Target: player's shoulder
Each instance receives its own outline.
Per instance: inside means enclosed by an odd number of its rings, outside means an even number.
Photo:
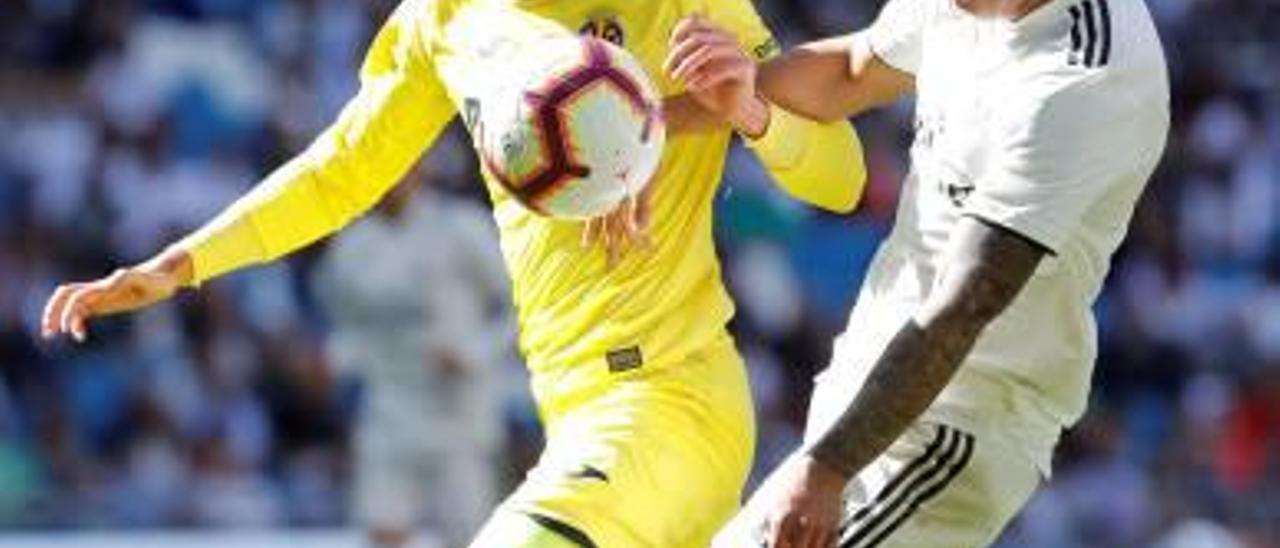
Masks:
[[[1007,79],[1001,107],[1012,115],[1047,124],[1052,127],[1090,129],[1136,118],[1168,118],[1169,96],[1167,74],[1162,50],[1154,35],[1121,37],[1120,33],[1130,30],[1143,35],[1142,26],[1133,22],[1131,4],[1138,0],[1110,0],[1110,10],[1097,7],[1107,4],[1108,0],[1056,0],[1056,24],[1047,25],[1028,52],[1016,60]]]
[[[1169,112],[1168,97],[1159,88],[1140,81],[1125,81],[1107,73],[1086,74],[1058,71],[1028,81],[1009,90],[996,117],[1000,122],[997,130],[1016,146],[1053,144],[1054,148],[1065,150],[1128,148],[1160,140],[1168,128]]]
[[[1141,0],[1051,0],[1048,4],[1014,24],[1015,31],[1008,50],[1017,67],[1019,81],[1028,88],[1024,92],[1039,100],[1058,100],[1070,103],[1072,99],[1093,96],[1111,96],[1108,104],[1123,104],[1126,97],[1141,97],[1145,101],[1152,95],[1167,95],[1167,79],[1164,53],[1152,21]]]

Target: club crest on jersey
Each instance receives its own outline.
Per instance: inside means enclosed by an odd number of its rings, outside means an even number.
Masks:
[[[625,32],[617,17],[613,15],[595,15],[589,17],[585,23],[578,29],[580,34],[596,37],[610,42],[621,47],[625,45]]]

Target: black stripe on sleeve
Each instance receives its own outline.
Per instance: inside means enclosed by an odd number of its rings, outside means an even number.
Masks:
[[[1096,65],[1096,60],[1095,56],[1097,47],[1097,25],[1095,21],[1095,14],[1092,0],[1086,0],[1083,4],[1086,39],[1084,59],[1084,65],[1088,67],[1092,67]]]
[[[1073,54],[1072,59],[1072,64],[1078,63],[1076,56],[1081,52],[1082,46],[1082,40],[1080,27],[1081,21],[1081,13],[1078,5],[1073,5],[1068,8],[1072,19],[1072,23],[1070,28],[1071,50]]]
[[[917,498],[919,490],[931,484],[933,479],[946,469],[948,464],[954,459],[961,444],[960,434],[945,426],[939,427],[947,432],[947,440],[944,451],[928,469],[915,477],[900,494],[887,506],[876,505],[880,511],[855,529],[846,531],[845,536],[839,544],[839,548],[854,548],[858,546],[882,525],[886,519],[894,515],[904,502]]]
[[[1097,66],[1106,66],[1109,60],[1111,47],[1111,19],[1107,0],[1098,0],[1099,13],[1101,25],[1102,41]]]

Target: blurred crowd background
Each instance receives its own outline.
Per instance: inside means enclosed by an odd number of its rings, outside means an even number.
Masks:
[[[318,290],[329,245],[318,245],[283,263],[232,276],[150,313],[98,323],[88,344],[75,348],[36,340],[39,309],[57,281],[100,276],[122,262],[138,260],[205,220],[311,139],[354,90],[357,65],[374,29],[393,7],[392,0],[4,0],[0,22],[0,530],[43,530],[345,526],[353,522],[354,428],[369,390],[359,368],[344,367],[332,340],[337,321]],[[1274,0],[1147,0],[1163,35],[1171,68],[1175,123],[1165,161],[1151,184],[1098,307],[1102,346],[1091,413],[1064,438],[1053,479],[1002,541],[1009,546],[1280,546],[1280,88],[1280,4]],[[858,119],[873,179],[862,208],[849,218],[821,214],[780,197],[748,153],[735,151],[716,208],[726,276],[741,310],[733,326],[751,368],[761,424],[760,467],[768,468],[798,441],[812,374],[826,363],[831,337],[840,330],[870,256],[890,225],[910,135],[909,104]],[[472,414],[464,426],[495,431],[487,443],[498,493],[511,486],[539,449],[539,434],[518,358],[508,351],[482,353],[486,413]],[[420,199],[468,218],[484,212],[485,200],[465,138],[455,127],[413,177],[435,190]],[[757,5],[785,44],[857,28],[870,21],[880,3],[845,0],[760,0]],[[423,422],[428,438],[447,425]]]

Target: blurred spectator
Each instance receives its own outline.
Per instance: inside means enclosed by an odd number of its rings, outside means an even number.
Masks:
[[[497,238],[481,208],[429,189],[419,192],[420,178],[411,176],[389,193],[374,215],[337,236],[316,271],[314,290],[335,326],[327,347],[337,369],[363,379],[364,401],[355,426],[355,501],[360,522],[369,530],[373,546],[405,546],[423,518],[452,547],[463,547],[479,529],[497,500],[494,460],[498,452],[501,420],[496,383],[503,350],[513,343],[505,270],[496,245]]]
[[[74,350],[38,346],[30,335],[53,280],[99,275],[107,265],[134,259],[197,224],[309,141],[354,89],[362,49],[394,0],[7,0],[0,11],[0,250],[0,528],[336,525],[345,522],[356,399],[351,378],[320,350],[326,320],[309,280],[318,276],[316,252],[212,284],[187,301],[135,317],[97,324],[91,343]],[[1168,154],[1146,197],[1099,305],[1101,349],[1093,411],[1065,443],[1056,476],[1009,534],[1008,546],[1280,546],[1280,180],[1280,4],[1266,0],[1150,0],[1170,59],[1175,118]],[[825,365],[831,335],[841,327],[868,258],[888,228],[910,134],[909,109],[904,104],[859,120],[872,180],[859,213],[849,219],[817,214],[774,193],[747,154],[734,154],[717,208],[725,272],[740,303],[735,329],[755,380],[760,424],[760,465],[795,438],[815,370]],[[836,0],[759,0],[759,8],[786,44],[867,25],[880,3]],[[503,373],[500,400],[485,410],[504,414],[509,428],[481,436],[511,448],[502,469],[519,471],[532,448],[532,411],[519,375]],[[429,176],[451,197],[430,196],[425,207],[483,198],[464,139],[444,139]]]

